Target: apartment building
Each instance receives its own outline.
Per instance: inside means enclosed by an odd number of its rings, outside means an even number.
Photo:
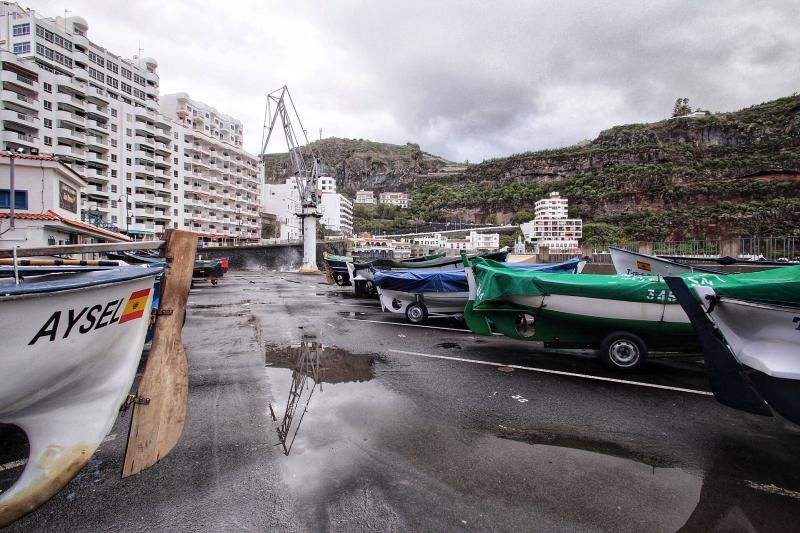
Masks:
[[[158,113],[159,79],[156,60],[149,58],[124,58],[87,39],[89,24],[79,16],[47,18],[12,2],[1,2],[0,7],[0,38],[5,44],[0,52],[3,87],[2,95],[3,149],[23,148],[28,153],[39,151],[54,154],[85,178],[88,185],[81,194],[83,199],[82,219],[102,227],[121,230],[134,235],[156,234],[168,227],[177,227],[171,205],[176,182],[169,156],[171,123]]]
[[[407,193],[401,192],[384,192],[379,194],[379,200],[381,204],[392,205],[396,205],[403,209],[407,209],[409,206],[409,197]]]
[[[263,184],[261,199],[261,208],[262,212],[274,215],[279,229],[279,239],[284,240],[298,240],[302,238],[302,220],[297,214],[302,212],[300,195],[295,178],[286,178],[284,184]]]
[[[568,219],[568,199],[560,197],[559,192],[551,192],[547,198],[535,202],[535,217],[532,221],[520,225],[526,241],[536,244],[537,248],[546,247],[553,251],[568,253],[580,252],[579,240],[582,236],[582,219]]]
[[[243,128],[240,121],[220,112],[208,105],[192,99],[185,92],[161,96],[160,111],[172,121],[172,162],[175,167],[174,175],[178,180],[173,206],[177,223],[181,229],[202,233],[207,239],[233,243],[260,242],[260,168],[258,158],[242,149]]]
[[[358,190],[356,193],[355,205],[356,204],[377,205],[377,201],[374,195],[374,192],[370,190]]]
[[[499,233],[485,234],[479,233],[475,231],[471,231],[465,238],[453,238],[441,233],[436,233],[415,237],[410,240],[414,244],[422,246],[430,250],[440,249],[447,250],[460,250],[474,252],[493,251],[499,249]]]
[[[329,230],[348,236],[352,235],[353,229],[353,202],[345,196],[337,192],[335,177],[327,176],[320,176],[317,181],[317,194],[319,210],[322,215],[320,222]]]

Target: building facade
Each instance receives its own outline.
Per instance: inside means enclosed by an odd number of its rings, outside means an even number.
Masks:
[[[173,206],[176,221],[181,229],[200,233],[207,238],[230,243],[254,243],[260,241],[260,170],[258,158],[246,152],[242,147],[243,130],[241,122],[201,102],[193,100],[185,93],[162,95],[160,106],[162,113],[172,121],[173,164],[178,181]]]
[[[568,219],[568,199],[560,197],[559,192],[551,192],[547,198],[535,202],[535,217],[532,221],[520,225],[526,241],[535,244],[537,248],[548,247],[552,252],[575,253],[580,253],[579,240],[582,236],[582,219]]]
[[[84,209],[81,193],[88,185],[83,177],[52,155],[15,154],[13,158],[14,172],[14,184],[13,201],[9,181],[0,185],[0,249],[9,249],[15,246],[36,247],[55,245],[126,241],[129,237],[81,221],[81,213]],[[12,162],[11,156],[0,154],[0,176],[10,176]],[[12,204],[14,208],[12,220],[11,208]]]
[[[258,159],[242,150],[242,123],[180,93],[160,99],[156,59],[141,57],[125,58],[88,39],[88,22],[79,16],[47,18],[12,2],[0,2],[0,57],[0,72],[2,76],[2,149],[54,154],[86,179],[88,185],[82,191],[83,220],[107,228],[119,230],[137,238],[151,238],[169,228],[192,230],[219,241],[256,241],[260,236]]]
[[[287,178],[283,184],[264,184],[262,188],[261,203],[261,212],[274,215],[278,228],[278,237],[282,240],[302,240],[302,219],[296,215],[302,212],[300,195],[295,178]]]
[[[355,204],[378,205],[373,191],[369,190],[357,190],[356,195]]]
[[[395,205],[403,209],[407,209],[409,206],[409,197],[407,193],[401,192],[384,192],[379,194],[379,199],[381,204],[390,205]]]

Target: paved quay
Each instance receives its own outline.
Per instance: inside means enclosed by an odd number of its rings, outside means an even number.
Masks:
[[[229,271],[218,287],[202,286],[192,290],[184,332],[190,370],[189,410],[183,437],[169,456],[143,473],[125,480],[119,477],[130,415],[122,416],[88,466],[57,496],[7,531],[298,531],[796,531],[800,517],[800,429],[784,421],[745,414],[720,405],[710,396],[702,365],[693,358],[654,361],[639,373],[623,374],[606,370],[588,354],[549,353],[532,344],[499,337],[477,337],[452,319],[434,319],[428,327],[409,327],[401,316],[381,312],[379,301],[353,298],[350,289],[327,285],[323,276],[274,271]],[[19,468],[5,452],[0,481]]]

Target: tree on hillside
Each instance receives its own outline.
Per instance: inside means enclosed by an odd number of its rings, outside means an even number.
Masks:
[[[689,115],[692,111],[692,110],[689,104],[689,98],[684,97],[682,98],[678,97],[676,100],[672,113],[672,117],[676,117]]]

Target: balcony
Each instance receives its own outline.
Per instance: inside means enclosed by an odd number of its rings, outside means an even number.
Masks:
[[[60,121],[68,122],[75,125],[80,126],[86,126],[86,118],[83,116],[63,110],[58,110],[55,114],[56,118]]]
[[[68,142],[72,144],[77,144],[82,145],[85,143],[86,137],[84,133],[77,131],[73,129],[61,127],[55,128],[55,133],[59,141],[63,141]]]
[[[72,56],[72,60],[77,64],[85,66],[89,64],[89,59],[85,51],[75,47],[73,47]]]
[[[39,126],[39,118],[33,115],[22,113],[8,109],[0,110],[0,117],[5,122],[9,122],[26,129],[36,130]]]
[[[135,131],[137,135],[142,135],[146,137],[155,137],[155,129],[154,125],[143,122],[137,120],[135,127]]]
[[[108,108],[104,106],[102,107],[92,102],[88,102],[86,105],[86,111],[90,117],[99,117],[105,120],[109,120],[110,116],[109,113]]]
[[[72,36],[73,46],[81,47],[85,49],[89,48],[90,44],[89,40],[83,35],[78,34],[73,32]]]
[[[154,72],[147,71],[144,76],[147,81],[155,84],[156,88],[158,86],[159,82],[159,76]]]
[[[155,171],[154,167],[139,164],[135,164],[133,167],[134,172],[138,175],[154,176]]]
[[[102,151],[107,151],[109,148],[109,143],[107,138],[102,136],[90,135],[86,135],[86,143],[91,146]]]
[[[85,160],[87,155],[86,150],[80,147],[69,146],[65,145],[57,145],[52,147],[52,152],[56,155],[73,159],[78,159]]]
[[[81,81],[87,82],[89,79],[88,71],[84,67],[74,66],[73,69],[73,74],[75,79]]]
[[[19,93],[5,89],[2,92],[2,96],[3,100],[34,111],[38,111],[39,107],[38,99]]]
[[[38,147],[39,136],[37,136],[8,130],[2,131],[2,138],[4,147],[10,144],[29,148]]]
[[[84,176],[91,181],[104,181],[108,180],[108,171],[96,169],[89,167],[84,171]]]
[[[108,161],[109,159],[107,155],[94,152],[89,152],[88,156],[88,160],[97,164],[104,166],[108,166]]]
[[[8,82],[29,91],[39,91],[39,83],[32,78],[13,72],[6,70],[2,70],[0,73],[0,79],[4,82]]]
[[[108,105],[110,102],[110,100],[106,94],[98,88],[90,86],[88,90],[88,97],[93,100],[101,102],[103,104]]]

